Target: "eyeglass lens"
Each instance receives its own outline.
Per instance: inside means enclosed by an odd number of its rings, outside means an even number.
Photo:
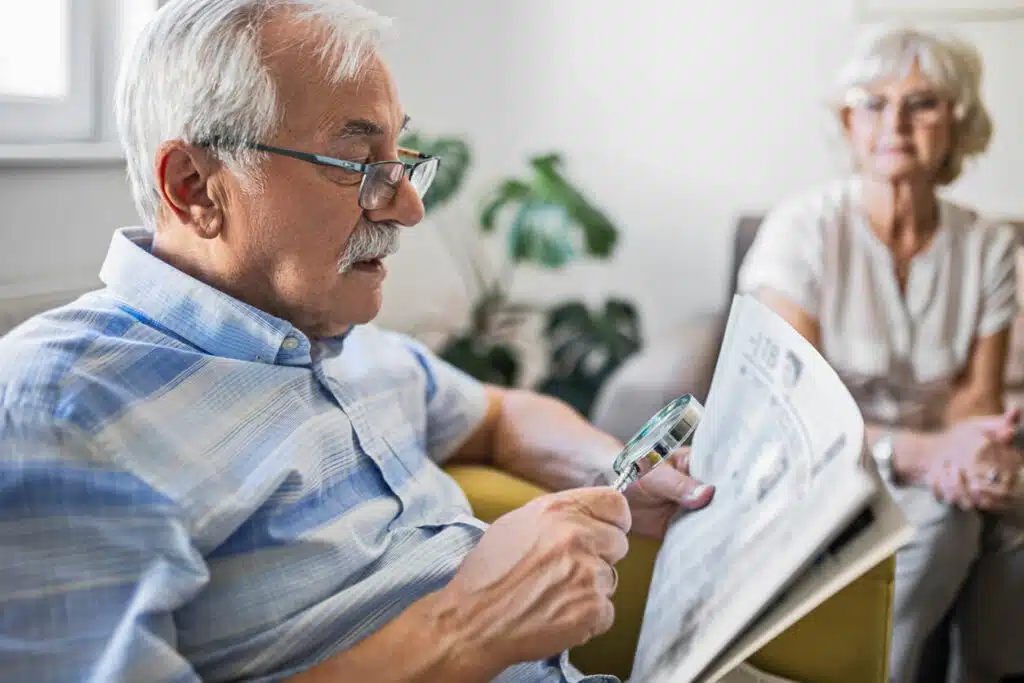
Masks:
[[[374,210],[386,207],[393,199],[406,169],[401,162],[388,162],[373,165],[367,171],[360,196],[360,202],[364,209]],[[439,160],[434,157],[414,166],[410,173],[410,182],[421,199],[431,185],[436,174]]]
[[[906,115],[915,120],[927,123],[936,121],[941,117],[945,100],[935,93],[928,92],[909,95],[893,102],[884,95],[866,93],[856,99],[855,106],[859,109],[874,116],[879,116],[890,106],[899,107]]]

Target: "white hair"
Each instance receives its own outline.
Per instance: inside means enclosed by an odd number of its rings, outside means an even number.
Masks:
[[[916,63],[922,74],[953,103],[954,118],[950,153],[939,172],[937,180],[941,184],[949,184],[958,179],[966,159],[982,154],[987,148],[993,133],[993,123],[981,97],[982,57],[972,45],[954,36],[898,26],[880,26],[866,32],[851,56],[839,71],[832,105],[840,112],[846,107],[848,93],[853,89],[867,87],[881,80],[905,77]]]
[[[177,139],[206,146],[246,184],[259,184],[259,165],[266,155],[244,148],[244,144],[260,142],[277,132],[283,112],[273,79],[266,67],[261,49],[262,33],[266,23],[286,11],[287,17],[310,25],[309,39],[328,80],[334,85],[356,77],[378,50],[382,33],[389,27],[389,20],[349,0],[173,0],[162,7],[142,31],[122,65],[116,90],[115,107],[120,140],[126,155],[128,176],[136,205],[146,227],[154,229],[161,200],[154,167],[157,150],[164,142]]]

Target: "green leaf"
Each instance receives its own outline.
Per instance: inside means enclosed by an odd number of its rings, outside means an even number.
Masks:
[[[520,207],[508,231],[509,248],[513,261],[518,262],[530,261],[549,268],[560,268],[576,258],[576,249],[572,242],[571,225],[564,207],[557,204],[534,202],[523,202]]]
[[[489,345],[469,335],[452,337],[437,354],[444,360],[483,382],[504,386],[515,386],[519,379],[520,369],[520,361],[514,349],[505,345],[497,344]]]
[[[547,377],[537,385],[536,389],[541,393],[561,399],[570,405],[583,415],[589,415],[591,409],[600,386],[589,380],[576,378]]]
[[[425,154],[440,157],[440,163],[435,179],[423,199],[425,209],[428,213],[450,200],[460,190],[471,163],[471,154],[468,144],[463,140],[453,137],[445,137],[428,139],[417,133],[411,132],[403,136],[399,142],[400,146],[410,148]]]
[[[598,258],[607,258],[612,254],[617,243],[618,237],[617,231],[609,219],[566,180],[557,168],[561,163],[561,157],[556,154],[547,154],[530,159],[535,172],[538,192],[546,201],[559,203],[564,206],[583,234],[586,254]]]
[[[601,385],[623,362],[640,348],[642,343],[638,315],[634,306],[626,301],[613,299],[606,302],[602,311],[592,312],[580,302],[570,302],[551,308],[544,331],[550,344],[549,375],[538,385],[537,389],[568,401],[586,414]]]
[[[531,194],[531,188],[521,181],[512,179],[502,182],[498,189],[486,203],[480,219],[483,232],[491,232],[495,227],[497,215],[505,206],[515,202],[527,200]]]

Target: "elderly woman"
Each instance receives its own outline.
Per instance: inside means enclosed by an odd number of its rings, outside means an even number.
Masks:
[[[985,151],[993,128],[980,94],[981,60],[972,48],[952,39],[908,29],[888,29],[870,34],[841,73],[837,115],[855,163],[854,176],[786,201],[768,216],[740,271],[740,289],[757,295],[819,348],[849,387],[864,414],[874,455],[896,498],[918,530],[915,539],[898,553],[891,672],[892,681],[908,683],[922,677],[925,644],[941,624],[953,623],[956,680],[994,683],[1004,675],[1024,673],[1024,551],[1002,514],[1013,501],[1022,457],[1009,445],[1019,414],[1004,407],[1002,382],[1015,303],[1014,235],[1009,226],[983,220],[975,211],[939,197],[936,191],[957,179],[966,160]]]

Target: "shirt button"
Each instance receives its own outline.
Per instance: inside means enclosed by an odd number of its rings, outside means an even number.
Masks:
[[[295,337],[289,336],[284,339],[282,343],[282,348],[287,351],[291,351],[296,349],[299,345],[299,341]]]

